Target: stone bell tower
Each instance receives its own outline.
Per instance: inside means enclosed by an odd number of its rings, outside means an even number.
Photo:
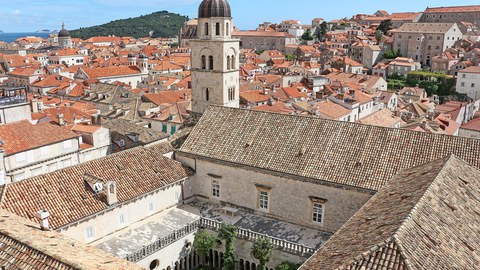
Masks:
[[[203,0],[199,8],[197,32],[197,39],[191,40],[191,60],[192,66],[191,70],[192,80],[192,109],[194,113],[202,113],[211,105],[217,105],[239,108],[239,40],[231,38],[231,33],[233,29],[233,23],[230,6],[227,0]]]

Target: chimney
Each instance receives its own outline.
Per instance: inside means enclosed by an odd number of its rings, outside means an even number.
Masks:
[[[115,204],[118,203],[117,190],[116,182],[114,181],[108,181],[106,184],[107,188],[106,191],[107,205],[109,205],[110,206]]]
[[[101,118],[100,114],[94,114],[92,115],[91,116],[91,125],[94,125],[101,126]]]
[[[65,126],[66,124],[64,117],[64,115],[65,114],[61,113],[59,114],[58,115],[58,122],[60,126]]]
[[[35,113],[41,112],[43,109],[43,101],[40,100],[36,98],[33,98],[31,104],[32,108],[32,112]]]
[[[49,219],[50,213],[46,210],[40,210],[40,211],[36,213],[36,218],[37,216],[40,220],[40,226],[42,230],[46,231],[50,230],[49,225]]]

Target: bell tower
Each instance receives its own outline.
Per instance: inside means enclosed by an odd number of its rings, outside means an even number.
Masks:
[[[227,0],[203,0],[199,8],[197,32],[197,38],[190,41],[191,49],[191,58],[192,66],[191,70],[192,78],[192,108],[193,112],[202,114],[210,105],[218,105],[228,107],[239,108],[239,40],[231,38],[231,33],[233,29],[233,23],[230,6]]]

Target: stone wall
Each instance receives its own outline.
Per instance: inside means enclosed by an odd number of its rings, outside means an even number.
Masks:
[[[334,232],[340,228],[372,196],[373,192],[365,192],[327,182],[312,182],[297,180],[287,176],[275,175],[250,168],[229,166],[225,164],[220,164],[205,160],[192,158],[177,152],[176,159],[196,170],[196,174],[186,181],[184,192],[185,199],[197,195],[213,202],[229,204],[259,214],[311,228],[323,230],[329,232]],[[312,200],[321,200],[324,206],[323,223],[312,222]],[[269,209],[259,209],[259,190],[268,190],[269,196]],[[218,181],[220,185],[220,198],[212,197],[212,180]]]

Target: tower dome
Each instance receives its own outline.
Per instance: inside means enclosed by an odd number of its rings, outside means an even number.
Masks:
[[[231,9],[229,4],[227,0],[203,0],[199,7],[199,13],[198,17],[201,18],[226,17],[231,17]]]
[[[69,34],[68,30],[65,29],[65,26],[63,22],[62,27],[61,31],[58,33],[58,37],[71,37],[70,32]]]

